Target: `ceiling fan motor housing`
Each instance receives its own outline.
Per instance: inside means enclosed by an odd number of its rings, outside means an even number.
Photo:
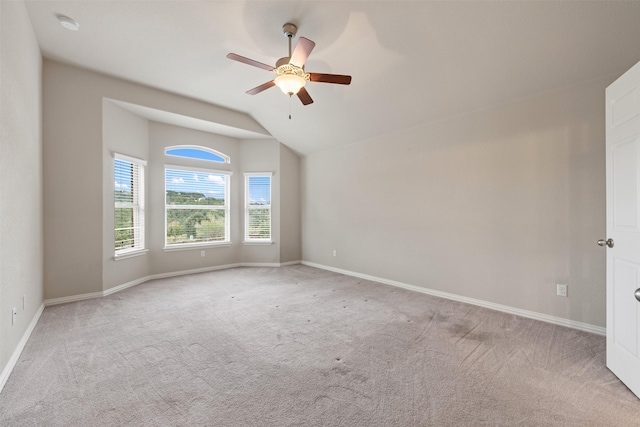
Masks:
[[[282,28],[283,32],[286,37],[291,38],[295,37],[295,36],[297,32],[297,26],[291,23],[285,23]]]
[[[283,65],[288,64],[289,64],[290,60],[290,57],[281,57],[276,63],[276,67],[274,68],[277,68]]]

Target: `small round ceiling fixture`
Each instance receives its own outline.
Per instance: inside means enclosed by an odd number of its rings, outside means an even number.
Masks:
[[[63,15],[58,15],[57,17],[61,25],[66,29],[72,31],[78,31],[79,27],[79,23],[67,16]]]

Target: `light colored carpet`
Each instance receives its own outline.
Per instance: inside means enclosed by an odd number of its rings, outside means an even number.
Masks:
[[[0,426],[497,426],[640,426],[640,401],[605,368],[605,341],[602,337],[299,265],[280,268],[242,268],[153,281],[104,298],[46,308],[0,398]]]

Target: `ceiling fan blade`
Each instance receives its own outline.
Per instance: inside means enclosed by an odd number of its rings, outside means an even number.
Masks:
[[[274,67],[242,56],[232,53],[227,54],[227,58],[243,63],[257,67],[268,71],[273,71]]]
[[[310,81],[316,82],[320,82],[338,84],[349,85],[351,82],[351,76],[345,75],[328,74],[318,73],[310,73]]]
[[[303,37],[300,37],[294,50],[289,62],[294,65],[302,68],[304,65],[309,55],[315,46],[315,42]]]
[[[298,97],[301,101],[303,105],[308,105],[312,103],[313,103],[313,99],[311,98],[309,94],[303,86],[298,92],[297,95]]]
[[[251,95],[255,95],[271,87],[275,86],[275,82],[273,80],[265,83],[247,91],[246,92],[246,93]]]

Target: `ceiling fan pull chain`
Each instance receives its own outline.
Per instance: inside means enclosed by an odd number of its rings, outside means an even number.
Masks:
[[[289,94],[290,98],[289,99],[289,120],[291,120],[291,104],[292,94]]]

